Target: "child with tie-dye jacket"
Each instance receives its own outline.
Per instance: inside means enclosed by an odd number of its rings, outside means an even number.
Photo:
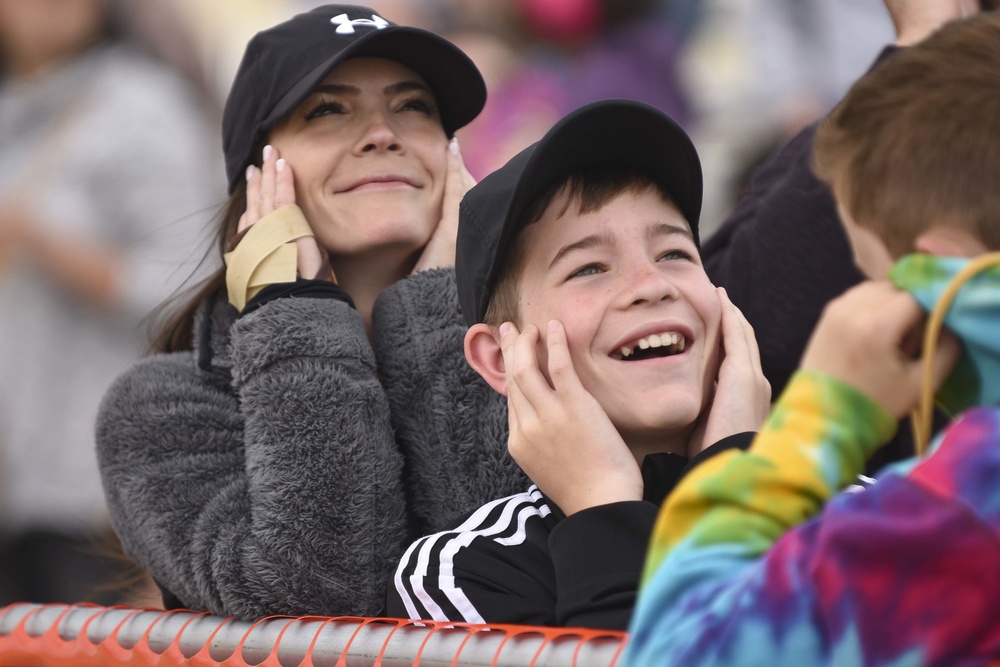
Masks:
[[[813,157],[818,174],[832,187],[859,266],[871,279],[828,305],[794,376],[749,451],[724,452],[693,471],[673,492],[658,518],[624,664],[630,665],[1000,665],[1000,252],[1000,73],[1000,11],[949,24],[919,44],[899,51],[858,83],[819,128]],[[842,493],[878,446],[892,436],[899,418],[918,408],[924,388],[937,390],[938,402],[956,417],[931,443],[929,453],[891,467],[868,490]],[[942,335],[935,341],[935,306],[944,313]]]

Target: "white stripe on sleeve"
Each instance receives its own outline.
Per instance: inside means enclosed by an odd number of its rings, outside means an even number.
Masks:
[[[394,578],[395,586],[411,619],[422,619],[413,597],[417,598],[431,616],[429,620],[444,621],[457,619],[449,619],[426,586],[430,561],[439,541],[445,540],[440,552],[437,580],[431,590],[440,590],[457,609],[465,622],[484,623],[482,616],[454,580],[454,559],[457,553],[479,536],[487,537],[502,533],[516,524],[516,532],[512,537],[496,539],[503,546],[513,546],[523,543],[525,536],[525,523],[530,516],[547,516],[551,511],[546,504],[537,509],[533,504],[543,498],[540,491],[533,485],[527,492],[493,501],[481,507],[455,530],[445,531],[421,538],[409,547],[398,565]],[[403,571],[416,558],[415,572],[404,580]],[[497,519],[489,522],[489,517],[499,506],[503,506]]]

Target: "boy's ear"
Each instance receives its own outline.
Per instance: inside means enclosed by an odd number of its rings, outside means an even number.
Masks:
[[[914,244],[915,249],[920,252],[935,255],[958,257],[974,257],[985,253],[989,251],[985,244],[970,230],[962,226],[954,225],[934,225],[923,232],[915,239]]]
[[[470,328],[465,335],[464,344],[465,356],[471,367],[482,376],[485,381],[496,391],[507,397],[507,386],[504,360],[498,337],[499,335],[495,328],[483,323],[477,323]]]

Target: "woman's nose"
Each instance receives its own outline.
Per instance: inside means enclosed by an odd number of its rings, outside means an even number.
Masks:
[[[357,153],[370,153],[383,151],[398,152],[403,151],[403,145],[399,137],[386,117],[380,113],[369,118],[356,148]]]

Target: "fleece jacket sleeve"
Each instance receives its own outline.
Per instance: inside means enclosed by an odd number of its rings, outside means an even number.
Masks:
[[[376,302],[373,314],[379,372],[391,407],[392,425],[406,462],[404,482],[413,523],[410,537],[446,530],[456,525],[456,520],[492,500],[520,492],[531,483],[507,452],[508,433],[506,399],[494,390],[472,369],[464,357],[464,337],[468,327],[460,313],[454,269],[434,269],[411,276],[386,289]]]
[[[337,300],[278,299],[239,319],[231,328],[232,375],[199,369],[191,352],[155,356],[141,362],[118,379],[105,396],[97,422],[97,452],[111,519],[125,550],[186,607],[249,620],[272,614],[375,615],[383,610],[385,584],[405,542],[404,500],[401,481],[402,461],[394,439],[388,405],[360,317],[348,305]]]

